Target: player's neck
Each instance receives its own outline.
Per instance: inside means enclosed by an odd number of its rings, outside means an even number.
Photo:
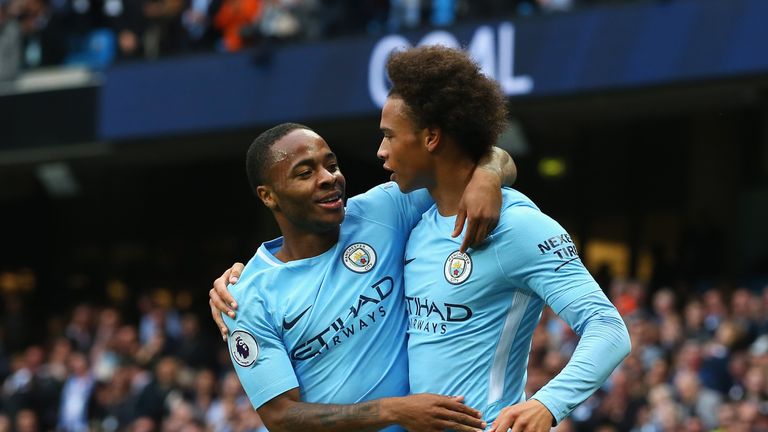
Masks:
[[[433,186],[428,189],[437,206],[439,213],[443,216],[452,216],[457,214],[460,201],[466,187],[470,180],[476,164],[470,159],[462,155],[452,154],[454,155],[438,156],[440,159],[435,165],[435,175]]]
[[[314,257],[320,255],[333,247],[338,241],[340,229],[337,228],[330,231],[319,233],[295,229],[283,229],[283,243],[277,253],[275,253],[275,257],[283,262],[287,262]]]

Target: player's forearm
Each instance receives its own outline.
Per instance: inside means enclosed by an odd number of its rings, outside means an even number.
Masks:
[[[599,388],[612,372],[629,353],[630,349],[629,337],[625,324],[613,306],[605,299],[607,305],[598,311],[586,306],[581,310],[573,310],[561,312],[561,316],[574,328],[583,331],[575,351],[565,368],[551,381],[532,397],[543,403],[550,411],[558,422],[564,418],[577,406],[585,400]],[[587,303],[590,297],[576,302]],[[604,298],[603,294],[598,294]]]
[[[510,186],[515,182],[517,175],[517,169],[513,159],[506,151],[494,146],[478,163],[477,168],[492,172],[498,176],[501,185]]]
[[[387,399],[348,405],[318,404],[296,402],[284,410],[278,418],[270,419],[267,426],[271,432],[292,431],[341,432],[352,431],[374,431],[385,427],[394,424],[396,420],[388,406]]]

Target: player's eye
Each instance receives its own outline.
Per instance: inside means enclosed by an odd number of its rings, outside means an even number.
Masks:
[[[304,178],[308,178],[311,174],[312,173],[311,170],[306,170],[302,171],[301,170],[298,174],[297,172],[297,177]]]

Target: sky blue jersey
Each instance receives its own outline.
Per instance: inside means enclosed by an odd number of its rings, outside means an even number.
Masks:
[[[348,404],[373,399],[407,394],[406,317],[403,300],[403,255],[408,235],[423,213],[433,202],[425,190],[403,195],[394,183],[387,183],[348,200],[338,243],[320,256],[283,263],[274,256],[282,244],[282,237],[263,244],[245,267],[238,283],[228,289],[241,307],[235,320],[224,317],[230,332],[228,343],[233,366],[255,409],[288,390],[300,387],[301,400],[307,402]]]
[[[621,317],[581,262],[572,239],[559,224],[544,214],[525,196],[516,190],[504,188],[500,222],[484,245],[465,254],[458,252],[461,239],[449,237],[456,217],[441,217],[435,205],[427,211],[411,234],[406,250],[405,282],[406,306],[409,315],[408,346],[411,391],[465,396],[466,404],[482,412],[489,426],[502,408],[526,400],[524,392],[531,338],[546,303],[583,337],[570,362],[563,372],[533,396],[544,404],[559,422],[598,388],[629,351],[628,335]]]

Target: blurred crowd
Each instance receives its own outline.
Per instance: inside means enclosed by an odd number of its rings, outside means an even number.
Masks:
[[[151,295],[141,296],[138,301],[139,318],[133,322],[125,319],[121,310],[112,306],[96,306],[84,303],[75,305],[67,319],[36,317],[34,311],[23,304],[23,296],[11,295],[4,298],[3,322],[0,330],[0,432],[69,431],[149,431],[188,432],[209,431],[265,431],[258,415],[251,407],[231,366],[225,343],[213,337],[215,331],[209,319],[203,323],[211,332],[201,329],[200,315],[181,311],[172,295],[167,290],[159,290]],[[33,325],[45,326],[47,336],[40,340],[23,340],[18,335]]]
[[[275,40],[311,40],[355,33],[380,33],[424,26],[446,26],[462,20],[519,16],[540,12],[569,10],[577,3],[617,2],[622,0],[295,0],[0,0],[0,80],[12,79],[21,71],[35,67],[68,64],[81,65],[93,68],[104,68],[116,61],[149,58],[201,51],[236,51],[248,47],[270,47]]]
[[[265,431],[260,419],[251,407],[231,367],[225,344],[218,338],[213,323],[203,310],[195,312],[189,307],[191,294],[158,290],[121,305],[76,303],[66,315],[38,316],[17,291],[4,296],[0,338],[0,432],[65,431]],[[575,410],[570,418],[558,425],[556,431],[643,432],[745,432],[768,431],[768,286],[761,291],[741,287],[713,286],[698,292],[679,291],[616,278],[602,284],[628,324],[633,352],[610,377],[602,389]],[[547,308],[536,331],[530,359],[527,391],[530,395],[560,371],[570,357],[579,338]],[[206,290],[201,291],[197,296],[204,300]]]
[[[602,389],[575,410],[569,420],[559,427],[557,431],[642,432],[768,432],[768,305],[768,285],[761,292],[744,288],[711,287],[701,292],[679,292],[663,287],[650,293],[646,285],[638,282],[615,280],[607,286],[607,293],[627,322],[632,344],[632,352],[610,377]],[[545,314],[534,338],[529,369],[528,393],[533,392],[545,383],[565,365],[577,343],[577,336],[549,310]]]

